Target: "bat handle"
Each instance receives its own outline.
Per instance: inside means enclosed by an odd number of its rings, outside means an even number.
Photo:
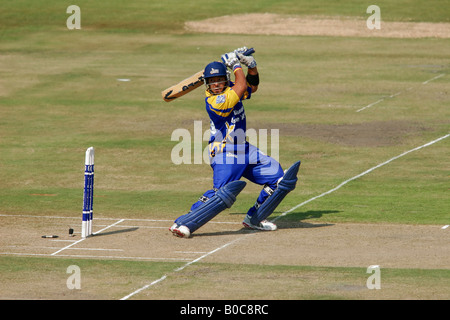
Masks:
[[[255,49],[254,48],[250,48],[246,50],[243,54],[243,55],[248,56],[254,53],[255,51]]]

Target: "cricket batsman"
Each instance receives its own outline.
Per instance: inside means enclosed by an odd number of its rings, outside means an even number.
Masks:
[[[221,62],[215,61],[208,64],[205,68],[203,74],[206,89],[205,106],[210,119],[210,130],[209,149],[210,165],[213,171],[213,188],[205,192],[191,207],[189,212],[177,218],[169,229],[175,236],[186,238],[222,211],[232,206],[237,196],[245,186],[247,182],[239,180],[243,177],[263,187],[255,203],[248,211],[243,221],[244,227],[255,230],[268,231],[275,231],[277,226],[267,220],[286,195],[295,188],[300,162],[299,160],[284,172],[280,164],[273,158],[263,153],[256,147],[246,141],[246,118],[243,100],[249,100],[253,94],[257,91],[260,79],[255,58],[251,55],[247,56],[242,54],[248,49],[244,47],[222,55]],[[234,74],[235,82],[230,80],[231,70]],[[245,75],[242,65],[247,66],[247,75]]]

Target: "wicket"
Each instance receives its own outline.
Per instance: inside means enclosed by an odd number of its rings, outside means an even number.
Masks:
[[[84,190],[83,203],[82,226],[82,239],[92,235],[93,206],[94,180],[94,149],[95,148],[91,147],[86,150],[85,159],[85,179]]]

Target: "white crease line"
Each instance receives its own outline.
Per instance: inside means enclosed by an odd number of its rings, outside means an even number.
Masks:
[[[450,225],[446,225],[441,228],[442,229],[447,229]]]
[[[131,225],[119,225],[121,226],[116,226],[116,228],[136,228],[159,229],[168,229],[168,227],[161,227],[149,226]],[[107,225],[100,225],[97,224],[94,226],[98,227],[102,227]]]
[[[34,218],[39,218],[60,219],[73,219],[82,221],[81,220],[81,215],[78,217],[74,217],[52,216],[42,216],[38,215],[16,214],[0,214],[0,217],[13,217]],[[133,221],[139,221],[158,222],[173,222],[173,220],[153,219],[138,219],[128,218],[122,220]],[[103,220],[118,220],[118,218],[95,217],[94,217],[94,221]]]
[[[250,233],[252,234],[247,234],[243,236],[225,244],[224,245],[213,250],[207,253],[196,259],[192,260],[192,261],[185,264],[185,265],[174,270],[176,272],[178,272],[184,269],[190,265],[197,262],[210,255],[224,248],[245,237],[250,235],[254,235],[256,233]]]
[[[23,215],[11,214],[0,214],[0,217],[13,217],[34,218],[65,219],[74,219],[81,220],[81,216],[79,217],[72,217],[50,216],[43,216],[29,215],[21,214]],[[155,222],[172,222],[172,224],[174,220],[160,219],[148,219],[130,218],[122,219],[122,220],[127,221],[134,221]],[[211,221],[208,223],[217,224],[240,224],[240,222],[222,221]],[[94,217],[94,222],[100,220],[116,220],[119,218],[106,218]]]
[[[124,249],[116,249],[100,248],[67,248],[67,250],[81,250],[85,251],[83,250],[92,251],[124,251]]]
[[[431,145],[450,136],[450,134],[446,135],[425,144],[405,152],[371,168],[343,182],[336,187],[325,192],[321,194],[303,202],[284,212],[280,215],[273,219],[272,221],[275,221],[296,209],[312,201],[322,197],[335,191],[339,189],[349,182],[357,179],[369,173],[374,170],[410,153]]]
[[[204,252],[188,251],[175,251],[175,253],[190,254],[203,254],[208,252]]]
[[[59,250],[58,250],[55,252],[51,254],[53,256],[57,254],[62,251],[67,249],[74,245],[75,245],[85,240],[87,238],[83,238],[79,240]]]
[[[53,256],[75,245],[83,241],[88,238],[83,238],[79,240],[57,251],[51,254]],[[124,221],[126,219],[122,219],[118,221],[98,231],[92,234],[95,235],[101,233],[101,232],[110,228]]]
[[[180,261],[187,261],[192,259],[186,258],[181,258],[163,257],[159,258],[151,257],[143,257],[121,256],[109,256],[87,255],[76,255],[64,254],[60,254],[56,257],[82,258],[93,258],[98,259],[96,258],[111,259],[123,259],[140,260],[144,260],[153,261],[151,260],[165,261],[170,260],[182,262]],[[48,256],[48,254],[40,253],[28,253],[8,252],[0,252],[0,255],[8,255],[31,256]]]
[[[97,251],[125,251],[122,249],[116,249],[98,248],[66,248],[66,250],[78,250]],[[54,250],[57,249],[61,249],[58,247],[38,246],[18,246],[12,245],[14,246],[6,246],[6,248],[20,248],[18,249],[27,248],[31,248],[50,249]]]
[[[5,255],[12,255],[29,256],[48,256],[48,254],[40,253],[26,253],[10,252],[0,252],[0,254]]]
[[[182,261],[191,260],[187,258],[182,258],[162,257],[142,257],[122,256],[107,256],[87,255],[78,255],[60,254],[62,255],[58,255],[58,257],[64,257],[85,258],[91,258],[98,259],[96,258],[111,259],[125,259],[138,260],[142,260],[155,261],[153,260],[161,261],[165,261],[169,260],[176,261]]]
[[[212,254],[220,250],[225,248],[230,245],[242,239],[247,236],[257,234],[255,233],[250,233],[238,238],[219,247],[205,254],[200,257],[193,260],[180,267],[173,270],[173,272],[177,272],[181,271],[190,265],[195,263]],[[162,277],[146,285],[127,295],[120,299],[121,300],[126,300],[135,295],[166,279],[168,275],[163,275]]]
[[[62,219],[78,219],[80,218],[70,217],[52,216],[41,216],[35,215],[17,214],[0,214],[0,217],[13,217],[32,218],[43,218]],[[117,220],[116,218],[115,220]]]

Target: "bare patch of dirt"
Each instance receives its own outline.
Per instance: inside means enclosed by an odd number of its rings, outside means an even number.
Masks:
[[[355,147],[376,147],[396,145],[401,143],[405,137],[411,134],[420,133],[429,129],[420,124],[406,121],[396,121],[377,121],[364,123],[350,124],[308,124],[286,123],[272,123],[264,125],[267,128],[280,128],[280,135],[291,136],[305,137],[330,143]]]
[[[253,13],[249,14],[230,15],[212,18],[200,21],[190,21],[185,24],[185,30],[193,32],[212,33],[241,34],[284,35],[329,36],[379,37],[398,38],[422,38],[427,37],[446,38],[450,38],[450,23],[406,22],[399,22],[381,21],[381,28],[372,30],[367,27],[366,20],[352,17],[301,16],[272,14],[268,13]]]
[[[323,266],[340,266],[345,267],[354,266],[367,267],[371,265],[378,265],[388,268],[446,269],[449,264],[450,250],[446,242],[449,236],[440,226],[430,225],[405,225],[348,223],[332,224],[297,223],[278,221],[279,230],[275,232],[259,233],[254,236],[242,238],[236,245],[230,246],[223,250],[217,255],[212,255],[203,260],[207,262],[220,262],[245,264]],[[195,240],[201,234],[203,230],[199,230],[198,235],[191,240]]]

